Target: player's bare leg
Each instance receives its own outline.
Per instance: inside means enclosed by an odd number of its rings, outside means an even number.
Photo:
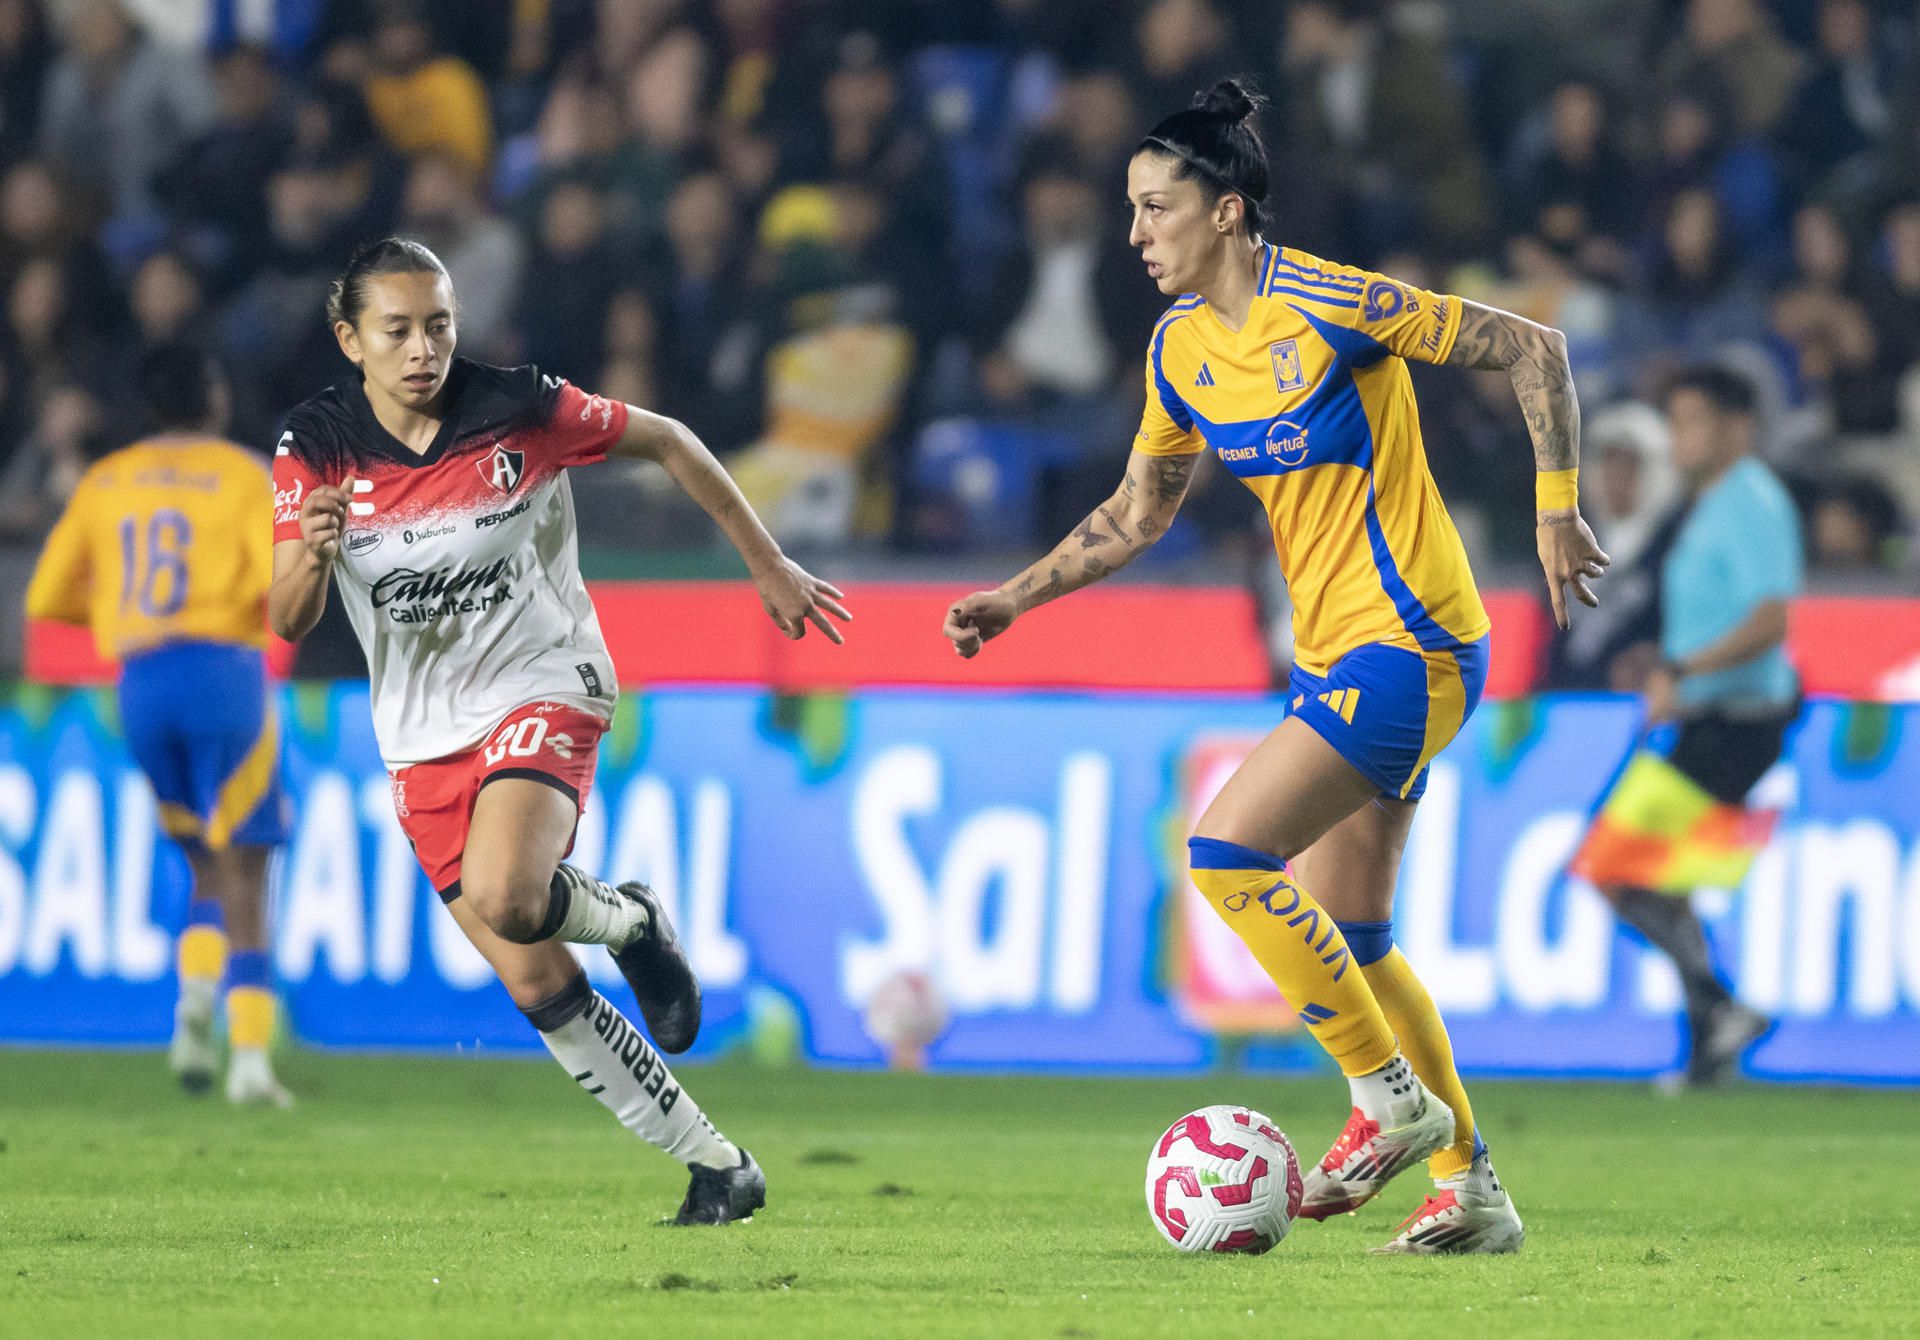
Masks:
[[[503,777],[486,783],[476,798],[462,864],[462,899],[482,923],[504,941],[526,944],[549,940],[606,946],[632,989],[653,1040],[669,1054],[685,1051],[697,1036],[702,1005],[698,983],[652,890],[637,882],[613,887],[562,862],[578,819],[574,797],[549,784],[523,777]]]
[[[584,971],[563,942],[515,943],[496,934],[463,895],[447,905],[463,932],[491,965],[517,1005],[538,1030],[544,1044],[575,1082],[605,1105],[628,1130],[689,1166],[692,1181],[675,1223],[722,1223],[749,1218],[765,1202],[765,1178],[750,1155],[736,1147],[715,1129],[639,1031],[615,1007],[589,985]],[[464,857],[463,870],[474,870],[472,850]]]
[[[1451,1108],[1455,1122],[1452,1141],[1428,1161],[1436,1188],[1381,1251],[1408,1253],[1513,1251],[1519,1248],[1525,1236],[1517,1213],[1492,1168],[1484,1142],[1480,1140],[1466,1091],[1457,1074],[1445,1025],[1426,990],[1391,940],[1391,917],[1398,870],[1415,810],[1413,803],[1380,796],[1330,829],[1294,862],[1336,918],[1420,1081]],[[1354,1208],[1378,1190],[1378,1184],[1340,1178],[1343,1148],[1354,1143],[1354,1127],[1365,1120],[1356,1109],[1348,1128],[1320,1165],[1308,1170],[1302,1216],[1319,1219]]]
[[[1426,1090],[1405,1055],[1335,917],[1297,865],[1284,872],[1281,864],[1309,848],[1333,827],[1370,803],[1379,790],[1305,722],[1292,717],[1268,735],[1221,790],[1197,825],[1190,846],[1195,882],[1253,953],[1349,1080],[1354,1120],[1323,1166],[1329,1177],[1363,1200],[1404,1168],[1446,1146],[1453,1137],[1454,1119],[1444,1100]]]

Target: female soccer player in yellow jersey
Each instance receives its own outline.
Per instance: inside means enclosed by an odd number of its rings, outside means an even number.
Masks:
[[[1460,542],[1427,467],[1406,359],[1509,371],[1535,446],[1538,548],[1559,626],[1567,627],[1567,590],[1586,605],[1608,561],[1576,509],[1578,410],[1561,334],[1518,317],[1264,241],[1268,166],[1252,117],[1262,101],[1229,79],[1153,128],[1128,166],[1131,238],[1161,292],[1178,296],[1152,335],[1146,366],[1146,410],[1121,486],[1048,556],[995,591],[971,593],[949,607],[943,633],[969,658],[1027,611],[1119,569],[1164,533],[1183,501],[1197,455],[1209,448],[1264,504],[1295,609],[1296,660],[1282,722],[1251,754],[1203,814],[1188,845],[1194,883],[1246,944],[1349,1080],[1354,1108],[1345,1129],[1307,1179],[1302,1215],[1317,1219],[1359,1207],[1411,1162],[1427,1157],[1437,1186],[1383,1250],[1409,1253],[1514,1251],[1523,1241],[1522,1223],[1486,1158],[1438,1011],[1390,937],[1396,871],[1431,758],[1458,732],[1484,687],[1489,625]]]

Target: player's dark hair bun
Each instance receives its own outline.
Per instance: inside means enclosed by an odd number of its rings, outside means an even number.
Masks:
[[[1268,103],[1267,98],[1233,78],[1223,78],[1207,90],[1196,94],[1192,104],[1195,108],[1229,123],[1237,125],[1247,120]]]
[[[1195,95],[1191,106],[1164,119],[1142,140],[1137,150],[1162,154],[1176,159],[1175,179],[1195,179],[1211,203],[1227,192],[1241,197],[1249,230],[1256,235],[1265,232],[1270,222],[1263,205],[1268,194],[1270,176],[1266,152],[1254,119],[1268,102],[1247,78],[1225,78]]]

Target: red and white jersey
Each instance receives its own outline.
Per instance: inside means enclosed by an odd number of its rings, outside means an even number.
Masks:
[[[442,430],[425,453],[411,451],[380,426],[357,380],[300,404],[289,416],[274,460],[275,542],[300,538],[299,513],[308,491],[322,484],[351,487],[351,506],[334,577],[369,665],[374,728],[383,759],[390,768],[441,758],[473,746],[514,709],[533,701],[558,701],[611,719],[617,692],[612,663],[579,570],[575,514],[566,468],[600,462],[626,429],[628,408],[526,367],[505,370],[458,359],[449,380]]]

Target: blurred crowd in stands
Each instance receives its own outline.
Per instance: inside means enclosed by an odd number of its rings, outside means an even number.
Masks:
[[[1269,94],[1278,241],[1518,310],[1566,331],[1588,419],[1589,507],[1602,538],[1642,533],[1673,496],[1656,402],[1665,371],[1700,358],[1732,363],[1760,387],[1764,450],[1802,500],[1815,570],[1912,575],[1920,478],[1920,5],[1869,0],[264,0],[0,0],[0,531],[37,535],[93,454],[139,434],[128,388],[143,346],[186,335],[217,351],[236,384],[235,436],[266,447],[287,406],[350,373],[321,314],[326,282],[355,242],[400,229],[436,248],[458,284],[461,352],[488,361],[525,362],[688,421],[721,453],[789,540],[914,553],[1049,542],[1116,479],[1143,396],[1142,355],[1163,300],[1128,247],[1123,164],[1147,127],[1222,74],[1251,74]],[[1457,520],[1482,556],[1532,554],[1532,452],[1505,376],[1415,367],[1429,455]],[[1164,548],[1191,553],[1262,544],[1259,510],[1214,478]],[[645,490],[609,509],[582,500],[590,544],[671,543],[698,533]]]

